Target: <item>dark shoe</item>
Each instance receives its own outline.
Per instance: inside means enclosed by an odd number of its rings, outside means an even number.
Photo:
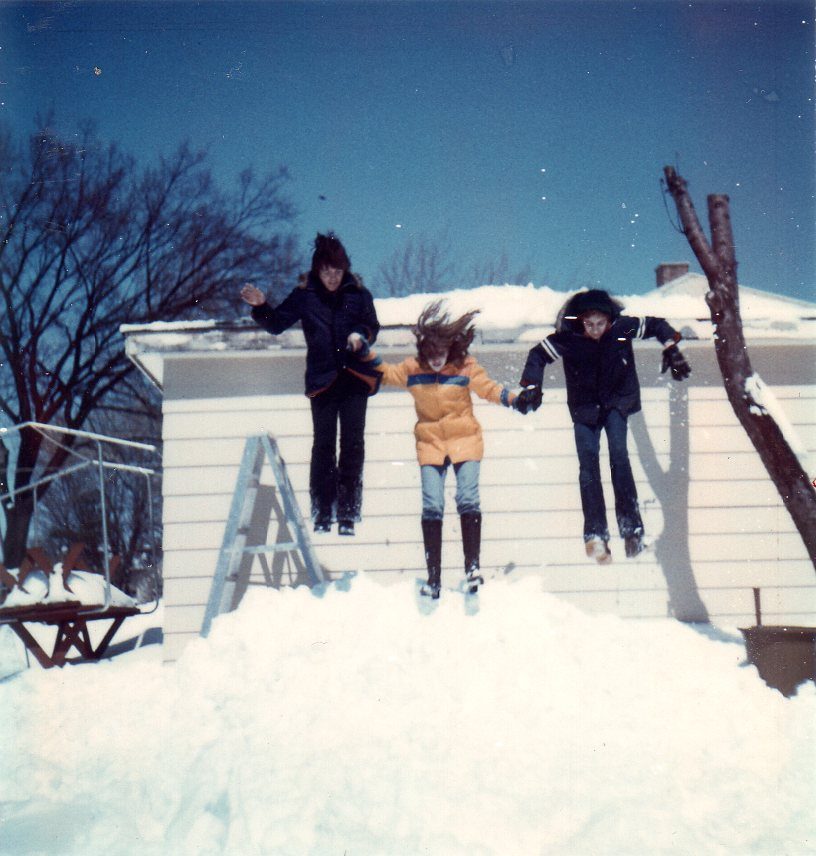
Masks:
[[[645,545],[643,532],[637,532],[630,535],[626,536],[624,540],[625,554],[627,558],[632,558],[640,554],[645,549]]]
[[[484,578],[481,576],[479,566],[467,568],[466,575],[466,583],[465,587],[467,592],[474,595],[477,592],[480,585],[484,584]]]
[[[328,518],[317,518],[314,523],[314,533],[327,533],[331,531],[331,520]]]
[[[338,521],[338,534],[346,536],[355,536],[355,525],[353,521]]]
[[[420,588],[420,594],[433,599],[439,599],[440,595],[440,585],[428,582],[423,584]]]

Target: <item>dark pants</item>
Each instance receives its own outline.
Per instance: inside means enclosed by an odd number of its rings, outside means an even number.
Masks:
[[[313,442],[310,471],[311,510],[313,519],[329,522],[334,519],[345,521],[359,521],[362,502],[362,474],[365,454],[364,437],[366,411],[369,390],[360,380],[346,373],[341,373],[330,388],[311,399],[313,430]],[[340,443],[339,460],[336,455],[338,421],[340,428]]]
[[[615,409],[602,416],[596,426],[574,423],[575,439],[579,462],[579,481],[584,519],[584,540],[599,536],[608,541],[609,535],[599,461],[600,435],[605,430],[608,444],[617,523],[622,538],[644,531],[638,505],[637,494],[627,451],[627,418]]]

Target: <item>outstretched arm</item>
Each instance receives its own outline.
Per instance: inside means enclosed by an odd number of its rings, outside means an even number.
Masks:
[[[470,384],[473,391],[483,399],[508,407],[513,407],[517,395],[507,387],[491,379],[483,367],[475,362],[471,371]]]
[[[520,384],[523,388],[516,401],[516,409],[525,414],[538,409],[543,400],[542,388],[545,368],[563,356],[564,345],[560,342],[557,332],[546,337],[529,351],[521,379]]]
[[[689,377],[691,373],[691,368],[676,344],[682,339],[681,334],[672,327],[666,319],[658,317],[646,316],[642,318],[628,317],[619,318],[616,327],[620,326],[620,331],[614,330],[632,338],[657,338],[664,346],[661,371],[663,373],[670,369],[673,379],[681,381]]]
[[[258,324],[272,334],[278,334],[284,331],[301,319],[299,289],[294,290],[278,307],[274,308],[266,301],[265,293],[250,283],[246,283],[242,288],[240,293],[241,299],[252,307],[252,317]]]
[[[385,363],[364,339],[363,343],[357,352],[361,359],[361,362],[382,375],[382,384],[407,388],[408,380],[408,369],[407,360],[397,364]]]

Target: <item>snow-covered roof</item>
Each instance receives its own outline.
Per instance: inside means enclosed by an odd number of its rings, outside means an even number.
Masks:
[[[623,298],[628,312],[635,315],[649,314],[667,318],[689,338],[711,339],[714,331],[705,297],[709,289],[707,278],[699,273],[687,273],[642,295]],[[816,304],[741,285],[739,289],[740,312],[746,339],[777,338],[813,341],[816,337]]]
[[[502,284],[435,294],[420,293],[402,297],[374,299],[378,315],[383,328],[379,343],[396,345],[413,344],[409,329],[429,300],[444,299],[453,315],[476,309],[481,310],[477,323],[479,344],[524,344],[537,341],[551,331],[559,310],[572,292],[558,291],[545,286]],[[271,336],[247,318],[228,321],[217,320],[165,322],[122,326],[128,356],[160,387],[164,360],[176,356],[222,352],[235,355],[258,351],[299,349],[305,347],[301,330],[293,329],[279,336]],[[616,295],[629,314],[665,317],[688,338],[711,339],[714,331],[705,297],[708,287],[706,277],[696,273],[688,273],[643,295]],[[746,339],[777,338],[811,342],[816,340],[816,304],[740,285],[740,307]]]

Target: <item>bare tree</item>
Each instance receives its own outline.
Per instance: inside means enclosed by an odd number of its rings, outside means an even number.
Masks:
[[[446,291],[454,287],[455,266],[446,235],[436,240],[423,236],[409,238],[405,245],[395,251],[389,260],[381,265],[378,271],[378,292],[390,296],[401,296],[413,293],[430,293]]]
[[[36,422],[81,429],[94,411],[104,406],[134,409],[136,388],[119,329],[121,324],[210,317],[232,307],[239,282],[262,278],[273,298],[284,291],[298,267],[291,230],[294,212],[284,193],[287,176],[284,168],[261,179],[245,170],[232,193],[218,189],[203,155],[185,145],[150,168],[141,168],[114,144],[104,145],[89,125],[75,142],[65,142],[49,129],[47,120],[22,144],[5,132],[0,138],[2,180],[0,194],[0,415],[13,424]],[[0,494],[25,487],[44,474],[59,471],[69,454],[64,447],[47,446],[38,431],[23,428],[13,473],[9,455],[0,474]],[[3,542],[4,563],[12,568],[23,559],[35,496],[26,491],[4,503],[6,526]]]
[[[388,296],[402,296],[414,293],[436,293],[459,288],[469,289],[484,285],[505,284],[525,284],[532,279],[532,269],[527,265],[513,272],[506,251],[497,259],[489,258],[482,262],[458,267],[450,246],[449,234],[447,230],[436,238],[426,235],[409,238],[404,246],[395,250],[390,258],[378,270],[378,292]]]
[[[708,280],[709,290],[706,297],[715,329],[715,350],[728,398],[736,415],[757,451],[793,520],[816,568],[816,492],[790,444],[763,400],[749,358],[743,334],[739,303],[736,257],[727,195],[713,194],[708,196],[708,215],[711,232],[711,244],[707,240],[697,216],[684,179],[669,165],[663,168],[665,184],[675,203],[684,233]]]
[[[482,285],[501,285],[505,284],[524,285],[532,281],[533,276],[532,267],[528,264],[513,272],[507,253],[504,250],[498,259],[487,259],[481,263],[473,263],[468,272],[467,279],[475,288]]]

